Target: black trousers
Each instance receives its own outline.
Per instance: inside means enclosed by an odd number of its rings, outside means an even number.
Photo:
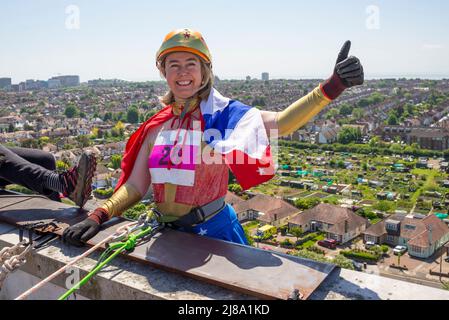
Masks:
[[[56,169],[56,163],[52,154],[40,150],[25,148],[11,148],[0,145],[0,186],[4,186],[8,184],[18,184],[38,193],[48,197],[52,200],[59,201],[59,193],[45,188],[44,185],[49,174]]]

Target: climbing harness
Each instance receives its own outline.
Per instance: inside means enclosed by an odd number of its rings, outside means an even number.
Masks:
[[[58,300],[64,300],[86,283],[115,257],[124,251],[128,252],[132,252],[138,243],[140,241],[153,235],[163,228],[164,224],[159,221],[159,217],[156,213],[151,215],[146,213],[140,216],[138,222],[135,226],[126,228],[126,233],[111,237],[108,241],[105,242],[106,250],[101,255],[96,265],[86,276],[65,293],[58,298]]]

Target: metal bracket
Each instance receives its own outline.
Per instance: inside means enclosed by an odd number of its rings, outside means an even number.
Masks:
[[[44,245],[57,238],[57,234],[52,233],[60,228],[53,222],[47,222],[39,221],[41,222],[32,223],[20,226],[19,233],[19,241],[22,243],[25,231],[28,231],[28,243],[24,244],[27,246],[29,245],[33,247],[33,249],[39,249]],[[38,237],[34,237],[35,234]]]
[[[298,289],[294,289],[290,294],[287,300],[303,300],[303,296],[304,297]]]

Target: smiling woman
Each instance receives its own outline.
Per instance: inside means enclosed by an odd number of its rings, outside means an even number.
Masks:
[[[358,58],[348,57],[350,42],[345,43],[340,53],[332,76],[325,82],[281,112],[262,111],[221,95],[213,86],[212,59],[204,38],[199,32],[188,29],[181,29],[168,33],[156,55],[156,66],[167,82],[170,91],[160,100],[165,107],[140,127],[128,141],[122,163],[122,174],[113,196],[91,214],[87,220],[67,229],[64,238],[75,245],[87,240],[99,230],[100,225],[112,216],[121,214],[141,199],[151,185],[153,189],[155,206],[163,220],[172,221],[171,226],[187,232],[242,244],[248,244],[244,231],[232,206],[224,202],[228,190],[229,170],[233,172],[243,191],[274,178],[275,167],[271,154],[269,137],[290,134],[305,124],[348,87],[363,83],[363,69]]]
[[[202,84],[204,84],[202,78],[200,58],[191,53],[185,52],[175,52],[168,55],[165,60],[165,75],[167,82],[173,93],[174,97],[182,99],[187,99],[195,95],[200,89]]]

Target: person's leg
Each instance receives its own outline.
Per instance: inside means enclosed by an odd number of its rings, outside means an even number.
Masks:
[[[55,192],[64,194],[81,207],[85,204],[91,191],[91,183],[96,167],[96,160],[94,156],[83,153],[78,164],[78,165],[63,173],[59,174],[35,163],[29,161],[7,148],[0,145],[0,177],[12,183],[24,186],[34,191],[47,196]],[[37,162],[48,164],[55,159],[50,161],[49,156],[53,157],[51,154],[43,156],[43,151],[30,149],[28,150],[19,150],[23,156],[25,153],[28,159],[35,159],[41,157]]]
[[[44,187],[44,183],[51,172],[51,171],[35,163],[26,160],[26,158],[34,160],[39,159],[38,162],[48,162],[45,160],[40,160],[38,155],[44,156],[39,151],[30,149],[26,150],[20,149],[11,149],[0,145],[0,177],[9,182],[12,183],[21,185],[33,191],[46,195],[50,193],[48,189]],[[14,151],[18,150],[22,156],[20,156]],[[27,157],[21,157],[24,155]]]
[[[8,147],[8,149],[19,157],[22,158],[31,163],[42,167],[50,171],[56,171],[56,162],[54,156],[50,153],[41,150],[35,149],[14,147],[13,149]],[[43,187],[42,193],[37,190],[32,190],[42,194],[46,196],[50,199],[56,201],[60,201],[59,191],[50,190],[44,186]],[[12,182],[5,180],[0,180],[0,186],[4,186]],[[1,176],[1,170],[0,172],[0,178]]]

